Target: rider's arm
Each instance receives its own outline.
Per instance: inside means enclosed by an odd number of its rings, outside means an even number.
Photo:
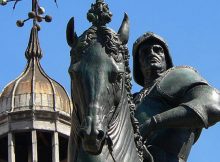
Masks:
[[[186,92],[184,96],[181,100],[181,104],[178,106],[171,109],[162,113],[158,114],[154,116],[149,120],[142,124],[140,130],[147,136],[148,133],[153,130],[163,128],[203,128],[203,127],[207,128],[220,120],[220,94],[214,89],[208,85],[197,85]]]

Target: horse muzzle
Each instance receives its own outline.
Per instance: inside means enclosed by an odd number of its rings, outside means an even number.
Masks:
[[[97,128],[97,127],[92,126],[92,122],[91,117],[87,117],[84,122],[83,122],[79,131],[79,137],[81,138],[82,144],[84,151],[88,152],[88,153],[96,155],[100,153],[101,153],[104,143],[105,143],[106,135],[105,131],[102,130]]]

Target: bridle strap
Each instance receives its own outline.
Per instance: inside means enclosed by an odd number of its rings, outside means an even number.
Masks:
[[[124,97],[125,92],[124,94],[125,86],[125,79],[124,81],[125,78],[123,74],[123,81],[122,85],[121,98],[119,103],[117,107],[113,106],[109,112],[107,116],[107,119],[114,108],[113,116],[112,114],[112,116],[108,123],[107,127],[110,128],[110,126],[114,124],[115,123],[115,119],[116,120],[120,110],[121,110],[122,104]]]
[[[121,109],[123,103],[125,87],[124,88],[125,84],[124,75],[123,76],[123,81],[122,85],[121,98],[119,103],[117,107],[116,108],[113,106],[110,111],[110,112],[107,117],[108,117],[110,113],[111,113],[113,109],[115,109],[113,114],[107,126],[108,129],[115,123],[119,113],[118,113]],[[113,144],[111,139],[108,133],[108,131],[107,129],[106,139],[109,151],[110,154],[114,162],[116,162],[116,160],[113,154],[113,147],[112,149]]]

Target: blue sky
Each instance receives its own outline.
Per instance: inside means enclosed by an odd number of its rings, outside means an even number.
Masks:
[[[128,46],[131,54],[132,49],[132,45],[139,36],[148,31],[152,31],[160,35],[166,39],[171,51],[172,57],[175,65],[187,65],[195,67],[204,78],[213,86],[220,90],[220,47],[219,42],[220,30],[220,14],[219,10],[220,4],[220,0],[186,0],[182,1],[172,0],[138,0],[134,1],[130,0],[106,0],[113,14],[113,21],[108,26],[117,31],[122,21],[124,12],[129,15],[131,28]],[[86,15],[91,3],[96,0],[66,0],[64,1],[58,0],[58,9],[52,0],[40,1],[41,6],[45,7],[46,13],[53,16],[53,20],[51,24],[41,23],[42,29],[39,34],[41,44],[44,54],[41,63],[47,74],[62,84],[70,94],[70,80],[67,72],[70,60],[69,55],[69,48],[66,42],[65,37],[66,24],[71,16],[75,16],[75,26],[78,36],[91,25],[86,19]],[[9,4],[5,7],[0,6],[0,43],[1,47],[0,56],[0,91],[11,81],[15,79],[23,70],[27,61],[24,56],[24,52],[27,46],[31,26],[31,22],[27,22],[23,28],[18,28],[15,24],[16,20],[26,18],[31,8],[30,0],[24,0],[17,5],[16,11],[12,10],[13,4]],[[220,149],[220,124],[216,125],[203,132],[198,142],[193,147],[188,162],[218,162]],[[140,91],[140,87],[133,83],[133,92]],[[132,58],[130,62],[132,68]]]

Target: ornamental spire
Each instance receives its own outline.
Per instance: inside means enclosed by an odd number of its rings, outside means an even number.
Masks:
[[[39,41],[38,36],[38,30],[37,26],[33,26],[31,30],[31,32],[29,40],[28,46],[25,53],[26,58],[29,60],[33,58],[38,58],[38,59],[42,58],[43,52],[42,54],[42,50],[41,50]]]
[[[41,50],[39,41],[38,36],[38,31],[40,31],[40,27],[39,23],[43,21],[44,19],[46,22],[50,22],[52,21],[52,17],[48,15],[44,16],[42,15],[45,13],[45,9],[39,5],[39,0],[32,0],[32,11],[28,13],[28,18],[23,20],[18,20],[16,23],[18,27],[22,27],[26,21],[31,20],[33,21],[33,26],[31,30],[28,46],[25,53],[25,57],[29,60],[35,58],[41,59],[43,55]]]
[[[45,9],[39,5],[39,0],[32,0],[32,8],[31,12],[28,13],[28,18],[22,20],[18,20],[16,23],[18,27],[23,27],[26,21],[31,20],[33,21],[33,24],[30,35],[28,46],[25,53],[25,57],[29,60],[33,58],[38,58],[38,59],[42,58],[42,50],[41,50],[39,41],[38,36],[38,31],[40,31],[40,27],[39,22],[40,24],[43,20],[47,22],[51,22],[52,21],[52,17],[48,15],[45,15],[44,17],[45,11]],[[13,8],[14,10],[18,2],[23,1],[21,0],[0,0],[0,5],[2,5],[3,6],[8,4],[8,2],[14,2]],[[57,5],[57,0],[55,0],[54,1]]]

